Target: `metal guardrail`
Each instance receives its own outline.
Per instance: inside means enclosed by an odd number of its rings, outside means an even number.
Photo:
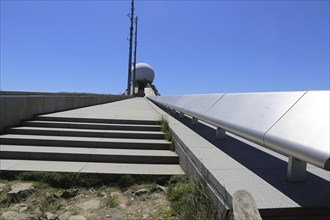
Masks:
[[[330,170],[330,126],[329,121],[330,91],[303,91],[301,92],[287,92],[220,94],[196,95],[172,96],[149,96],[148,98],[154,102],[179,112],[182,117],[185,114],[192,117],[192,122],[196,123],[201,120],[217,127],[217,137],[221,138],[225,138],[225,130],[279,153],[289,157],[288,170],[288,180],[293,182],[304,181],[305,177],[307,162],[326,170]]]

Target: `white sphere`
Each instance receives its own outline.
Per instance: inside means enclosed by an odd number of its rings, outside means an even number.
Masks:
[[[155,76],[153,68],[148,64],[144,63],[137,63],[136,66],[136,72],[135,81],[138,82],[147,82],[152,83],[154,79]],[[132,74],[134,70],[134,66],[132,69]]]

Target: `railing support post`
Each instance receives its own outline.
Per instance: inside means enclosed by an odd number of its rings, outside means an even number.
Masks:
[[[198,118],[194,117],[192,117],[192,124],[194,125],[198,124]]]
[[[224,129],[223,129],[219,127],[218,127],[216,131],[216,138],[219,139],[225,139],[226,134]]]
[[[176,110],[174,109],[172,109],[171,112],[171,114],[175,115],[176,114]]]
[[[291,156],[289,158],[287,172],[287,180],[291,182],[304,182],[305,180],[306,171],[307,163]]]
[[[184,118],[184,113],[182,112],[179,113],[179,118]]]

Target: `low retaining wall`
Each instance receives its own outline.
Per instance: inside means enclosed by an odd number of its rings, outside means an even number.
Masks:
[[[15,126],[22,120],[27,120],[32,118],[36,115],[49,113],[67,110],[94,105],[107,103],[132,98],[132,96],[116,95],[103,95],[95,94],[73,93],[57,93],[15,92],[10,92],[2,91],[0,94],[0,132],[2,132],[5,127]]]

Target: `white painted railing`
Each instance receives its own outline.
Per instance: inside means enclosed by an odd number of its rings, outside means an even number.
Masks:
[[[306,162],[330,171],[330,130],[329,119],[330,91],[304,91],[302,92],[282,92],[260,93],[217,94],[199,95],[169,96],[149,96],[148,98],[153,101],[166,107],[179,112],[182,117],[185,114],[192,117],[192,122],[196,123],[201,120],[217,127],[217,137],[221,138],[225,138],[225,130],[289,157],[288,170],[288,180],[293,181],[303,181],[306,173]]]

